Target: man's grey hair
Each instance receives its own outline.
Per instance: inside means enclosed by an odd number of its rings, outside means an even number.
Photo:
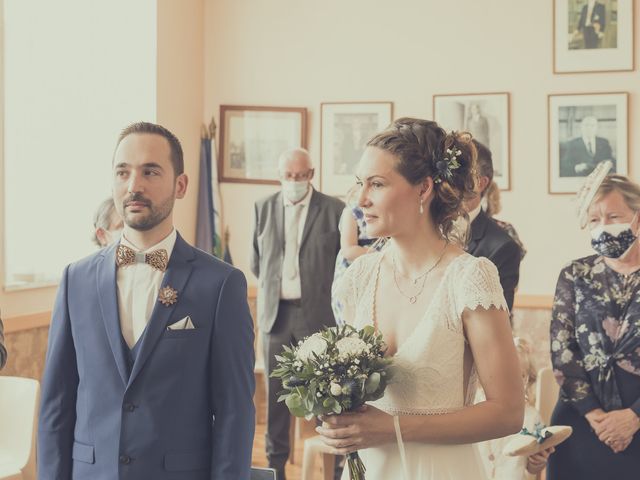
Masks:
[[[104,230],[109,230],[111,223],[111,219],[115,211],[115,204],[113,198],[109,197],[102,202],[95,213],[93,225],[94,225],[94,230],[93,241],[100,247],[102,246],[95,232],[98,228],[102,228]]]
[[[309,168],[313,168],[313,164],[309,152],[305,149],[300,147],[287,150],[280,155],[278,162],[278,168],[280,172],[284,171],[287,162],[293,158],[297,156],[303,156],[307,158],[309,166]]]

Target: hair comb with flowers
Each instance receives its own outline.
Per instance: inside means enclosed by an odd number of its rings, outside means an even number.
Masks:
[[[584,229],[588,220],[588,211],[600,186],[613,166],[613,163],[609,160],[600,162],[587,177],[575,197],[575,204],[577,217],[581,228]]]
[[[462,155],[462,151],[453,143],[450,147],[446,148],[443,158],[440,159],[435,162],[435,166],[436,172],[434,176],[434,183],[441,183],[443,179],[448,181],[452,179],[453,175],[453,171],[461,167],[458,158]]]

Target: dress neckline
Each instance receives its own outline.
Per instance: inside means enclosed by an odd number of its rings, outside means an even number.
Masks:
[[[435,301],[439,296],[452,265],[462,258],[473,257],[469,253],[464,252],[452,259],[443,272],[442,278],[435,291],[433,297],[427,306],[422,316],[415,325],[410,334],[401,344],[397,344],[396,351],[390,358],[395,358],[401,351],[412,339],[419,328],[425,320]],[[381,251],[375,269],[375,276],[372,285],[372,295],[371,320],[375,329],[379,332],[377,319],[376,302],[378,288],[382,261],[386,251]]]

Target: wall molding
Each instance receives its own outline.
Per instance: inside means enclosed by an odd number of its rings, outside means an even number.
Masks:
[[[553,303],[554,298],[553,295],[538,295],[516,294],[514,301],[514,309],[542,309],[551,310]]]
[[[3,318],[4,330],[5,334],[40,328],[49,326],[51,317],[51,310],[42,312],[26,315]]]
[[[45,327],[49,327],[52,311],[45,311],[26,315],[10,317],[3,319],[5,330],[5,334]],[[514,309],[536,309],[551,310],[553,303],[553,296],[549,295],[534,295],[516,294],[514,302]],[[249,285],[247,293],[249,299],[252,300],[256,298],[257,292],[257,287]]]

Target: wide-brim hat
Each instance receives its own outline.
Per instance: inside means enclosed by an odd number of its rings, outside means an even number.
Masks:
[[[586,227],[588,219],[588,211],[600,186],[610,171],[613,165],[609,159],[598,164],[591,173],[587,177],[577,194],[575,198],[576,212],[581,229]]]

